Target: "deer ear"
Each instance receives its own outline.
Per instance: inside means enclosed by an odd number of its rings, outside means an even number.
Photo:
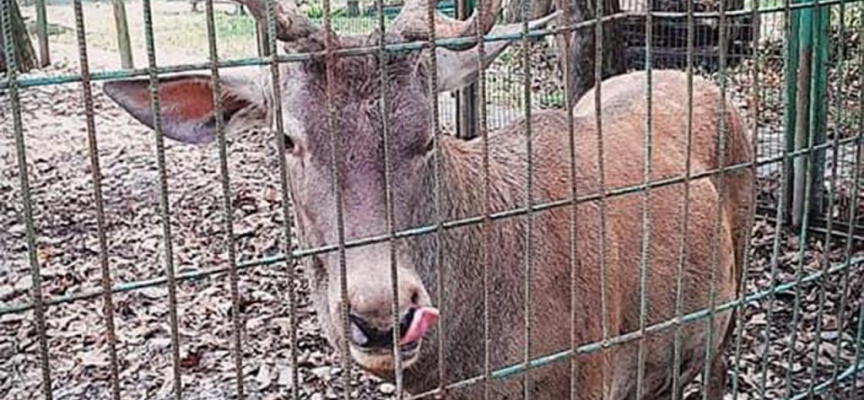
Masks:
[[[475,82],[479,76],[480,67],[478,63],[478,49],[477,45],[466,51],[455,51],[440,47],[436,47],[438,83],[439,82],[438,92],[447,92],[456,90]],[[497,40],[485,43],[485,53],[482,63],[482,69],[487,68],[514,40]],[[522,22],[504,25],[497,25],[490,31],[489,36],[495,37],[519,34],[523,28]],[[557,11],[544,17],[529,22],[529,29],[540,29],[558,16],[561,11]]]
[[[216,132],[216,115],[213,97],[213,87],[211,77],[206,75],[187,75],[159,79],[159,99],[162,133],[171,139],[190,144],[199,144],[213,142]],[[254,81],[245,77],[226,77],[221,78],[222,104],[222,116],[226,131],[258,127],[267,123],[266,91],[257,89]],[[149,78],[107,82],[103,88],[105,93],[136,119],[152,129],[154,125],[154,117]]]

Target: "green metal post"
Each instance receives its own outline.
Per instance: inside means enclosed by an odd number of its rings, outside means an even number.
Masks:
[[[40,66],[45,67],[51,64],[48,39],[47,24],[47,16],[45,0],[36,0],[35,5],[36,5],[37,27],[37,34],[40,56]]]
[[[798,41],[792,47],[789,56],[790,67],[787,74],[787,94],[791,89],[796,92],[787,98],[787,111],[792,111],[787,117],[787,150],[802,150],[824,144],[826,140],[826,119],[827,74],[829,21],[830,12],[818,5],[797,10],[795,14],[792,39]],[[791,224],[795,227],[799,226],[805,213],[821,213],[823,206],[822,186],[825,158],[825,150],[821,149],[794,159],[792,175],[787,175],[791,180]],[[810,205],[805,210],[805,200],[808,183],[810,190]],[[808,168],[810,175],[810,182],[806,182]],[[805,0],[799,0],[795,3],[801,3]],[[794,76],[795,82],[789,81]]]
[[[830,20],[830,8],[819,5],[813,11],[813,21],[814,47],[812,73],[810,115],[810,130],[813,134],[813,141],[812,146],[820,146],[826,142],[826,136],[827,119],[826,115],[827,93],[827,72]],[[824,207],[823,191],[824,171],[826,159],[826,148],[814,152],[810,158],[811,162],[811,200],[809,212],[813,215],[821,215]]]
[[[799,11],[796,10],[791,13],[789,22],[789,29],[787,32],[787,45],[785,57],[785,105],[784,120],[785,142],[784,153],[788,154],[795,151],[795,138],[796,134],[795,123],[797,116],[796,108],[797,94],[797,82],[798,60],[799,43],[797,34],[799,27]],[[778,207],[783,207],[787,215],[791,214],[793,193],[794,171],[790,162],[787,168],[784,172],[784,178],[787,182],[785,186],[786,190],[786,204],[779,204]],[[802,0],[795,0],[796,3]]]
[[[799,45],[797,57],[798,61],[798,67],[796,75],[798,95],[795,102],[796,113],[794,143],[795,150],[800,150],[808,147],[810,136],[810,116],[811,72],[813,53],[813,8],[804,8],[796,12],[799,24],[797,34]],[[798,227],[802,221],[805,210],[806,172],[812,155],[808,153],[800,157],[796,157],[793,163],[792,208],[791,223],[793,227]]]
[[[115,23],[117,34],[117,39],[118,51],[120,55],[122,68],[127,69],[133,69],[134,65],[131,45],[128,24],[125,7],[123,0],[112,0]]]

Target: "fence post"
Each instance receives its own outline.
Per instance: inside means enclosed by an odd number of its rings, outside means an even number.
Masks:
[[[460,138],[467,139],[475,138],[477,134],[476,122],[478,118],[477,113],[477,107],[476,82],[456,92],[456,108],[457,112],[456,129],[456,136]],[[455,5],[457,18],[463,20],[468,18],[475,7],[475,0],[456,0]],[[484,108],[485,105],[478,105]]]
[[[798,68],[796,72],[797,88],[797,97],[795,103],[796,112],[794,142],[794,150],[798,151],[807,148],[809,136],[810,101],[812,76],[811,72],[813,48],[812,42],[813,14],[812,8],[805,8],[795,12],[799,23],[797,32],[792,35],[798,37],[799,45],[798,52],[795,56],[798,60]],[[799,226],[803,218],[806,183],[806,171],[812,154],[808,153],[794,158],[793,167],[793,178],[792,209],[791,222],[793,227]]]
[[[35,4],[36,8],[37,26],[37,34],[40,57],[40,66],[45,67],[51,64],[48,39],[47,24],[47,16],[45,0],[36,0]]]
[[[784,129],[785,134],[784,143],[784,156],[795,151],[796,122],[797,116],[796,108],[797,98],[797,80],[799,43],[798,39],[799,11],[795,10],[790,13],[788,22],[789,28],[787,32],[787,47],[785,57],[785,96]],[[785,215],[791,216],[794,193],[793,186],[795,174],[791,163],[783,163],[787,167],[783,172],[783,177],[786,181],[786,203],[777,205],[784,210]]]
[[[813,42],[814,47],[811,90],[810,129],[813,134],[813,147],[824,144],[827,140],[826,135],[827,119],[826,115],[827,93],[827,72],[830,20],[830,9],[819,5],[813,10],[814,36]],[[823,184],[827,149],[821,149],[811,154],[811,199],[809,212],[814,216],[822,214],[824,207]]]
[[[794,12],[791,40],[787,62],[789,66],[787,76],[787,151],[801,151],[824,143],[826,139],[826,112],[824,99],[827,94],[826,87],[827,48],[829,21],[829,13],[817,6],[804,8]],[[825,149],[806,153],[794,159],[792,172],[787,176],[791,181],[791,185],[786,186],[791,189],[791,226],[796,227],[800,226],[805,212],[815,215],[822,212],[822,188],[825,154]],[[805,209],[808,183],[810,200],[809,207]],[[811,174],[807,182],[807,172]],[[801,3],[805,0],[797,0],[796,3]],[[789,96],[790,90],[795,90]],[[793,76],[795,81],[790,83]]]
[[[134,65],[127,18],[123,0],[112,0],[112,3],[117,34],[117,38],[118,50],[120,54],[122,68],[126,69],[130,69],[134,68]]]
[[[258,57],[266,57],[270,55],[269,36],[266,23],[256,20],[256,34],[258,50]]]

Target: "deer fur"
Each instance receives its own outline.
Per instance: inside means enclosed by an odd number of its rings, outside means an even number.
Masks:
[[[523,363],[527,343],[531,359],[639,331],[642,306],[640,265],[644,262],[646,326],[675,318],[680,242],[687,246],[683,265],[681,311],[684,315],[736,297],[753,181],[747,170],[719,179],[714,177],[690,180],[688,225],[682,228],[685,184],[676,184],[579,203],[575,211],[575,248],[571,249],[571,205],[444,230],[439,241],[434,233],[380,243],[304,258],[319,322],[334,348],[355,337],[343,331],[342,305],[377,329],[392,329],[394,301],[402,314],[413,307],[438,307],[440,323],[421,340],[418,350],[403,357],[405,390],[417,394],[485,373],[484,321],[488,318],[490,367],[496,369]],[[488,136],[489,191],[484,190],[483,141],[431,135],[430,104],[437,96],[427,88],[429,74],[462,77],[451,81],[465,83],[476,77],[477,63],[460,62],[464,69],[453,71],[429,64],[424,52],[404,55],[336,57],[280,66],[282,103],[276,103],[265,74],[258,78],[222,77],[226,126],[232,129],[273,123],[272,107],[280,107],[289,148],[285,148],[298,244],[302,249],[339,243],[336,198],[342,201],[344,239],[350,241],[387,233],[385,169],[390,168],[393,222],[396,231],[479,216],[522,208],[528,204],[528,164],[532,164],[530,203],[537,204],[570,199],[574,183],[578,198],[598,196],[606,191],[644,184],[645,72],[635,72],[602,82],[602,139],[597,137],[593,91],[574,106],[575,184],[572,178],[567,111],[539,111]],[[536,399],[671,399],[674,370],[679,368],[684,385],[709,365],[708,398],[721,399],[726,375],[723,354],[732,316],[727,312],[680,325],[681,363],[673,366],[675,329],[646,334],[644,338],[642,388],[637,388],[639,339],[534,369],[526,374],[489,382],[492,399],[518,399],[527,391]],[[653,71],[651,181],[679,177],[686,171],[686,76],[679,71]],[[725,166],[752,161],[749,141],[733,105],[727,103],[723,115],[718,87],[700,78],[694,81],[692,173],[717,169],[718,121],[725,119]],[[195,76],[169,80],[160,87],[165,136],[188,143],[205,143],[214,139],[212,99],[208,97],[209,77]],[[108,82],[104,91],[140,121],[152,126],[147,80]],[[361,368],[387,379],[394,379],[394,357],[389,348],[370,350],[351,344],[350,356]],[[446,391],[446,399],[476,399],[484,395],[484,383]],[[340,39],[332,45],[343,47],[375,44],[379,36]],[[388,118],[390,166],[384,164],[383,118]],[[344,255],[348,297],[340,297],[340,267]],[[399,290],[391,291],[391,260],[396,260]],[[602,140],[604,175],[600,177],[598,145]],[[529,341],[525,342],[526,305],[531,326]],[[387,68],[388,81],[382,86],[379,76],[381,65]],[[526,129],[530,122],[532,151],[529,156]],[[339,187],[333,187],[332,169],[337,167]],[[382,113],[381,96],[388,96],[389,108]],[[643,211],[647,220],[646,243],[642,234]],[[484,291],[488,291],[489,315],[484,310]],[[484,288],[484,270],[490,286]]]

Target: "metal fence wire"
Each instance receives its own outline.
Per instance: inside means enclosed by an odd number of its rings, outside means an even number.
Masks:
[[[864,2],[850,0],[624,1],[614,14],[604,15],[604,0],[596,0],[579,22],[566,6],[554,24],[533,29],[525,17],[515,32],[485,35],[479,28],[460,38],[436,38],[434,12],[455,17],[457,4],[424,1],[427,38],[403,42],[388,41],[401,4],[383,2],[305,3],[298,8],[321,27],[320,48],[287,53],[279,39],[282,4],[269,0],[227,16],[214,0],[204,0],[201,48],[161,36],[159,18],[177,12],[169,0],[129,1],[133,41],[147,58],[139,68],[90,68],[105,39],[97,35],[101,5],[80,0],[36,5],[38,45],[48,55],[47,24],[73,22],[68,42],[51,41],[53,59],[66,45],[78,59],[22,74],[9,0],[0,0],[6,73],[0,75],[0,379],[0,398],[171,398],[175,399],[370,398],[445,398],[467,392],[489,400],[504,386],[519,398],[548,398],[544,373],[565,364],[573,380],[587,373],[577,361],[600,355],[604,378],[618,372],[608,359],[619,348],[631,349],[638,368],[624,398],[654,397],[645,371],[671,369],[663,398],[712,398],[703,384],[710,380],[714,347],[682,348],[688,327],[699,325],[707,343],[731,334],[722,356],[728,367],[724,398],[855,399],[864,395],[864,225],[859,199],[864,117]],[[434,67],[448,48],[473,43],[478,67],[503,39],[514,42],[486,68],[478,68],[475,90],[478,163],[474,171],[454,171],[442,151],[442,142],[452,141],[462,107],[451,92],[439,94],[441,74],[429,73],[423,89],[437,98],[421,108],[431,133],[431,205],[433,220],[413,224],[395,210],[406,200],[398,156],[391,153],[408,125],[389,114],[403,99],[391,61],[425,48]],[[465,288],[446,286],[459,261],[445,253],[445,240],[461,236],[481,261],[471,276],[482,293],[474,328],[481,353],[464,356],[480,362],[464,380],[447,367],[462,345],[437,334],[435,362],[420,364],[436,382],[429,391],[408,394],[402,389],[419,375],[402,371],[404,330],[399,293],[410,274],[398,249],[426,237],[419,255],[434,268],[434,280],[423,282],[431,298],[443,299]],[[600,60],[610,40],[624,47],[624,70],[646,70],[645,108],[631,128],[643,131],[639,185],[609,186],[604,154],[626,157],[601,138],[610,134],[600,82],[607,78],[602,61],[593,65],[595,106],[585,118],[564,112],[568,148],[554,154],[538,153],[534,136],[546,110],[572,109],[580,99],[567,92],[575,67],[566,55],[579,43],[555,40],[576,30],[594,39],[592,54]],[[719,299],[715,267],[710,274],[710,305],[690,310],[683,289],[691,237],[683,233],[692,212],[690,185],[706,177],[716,181],[722,203],[732,178],[743,171],[753,172],[754,211],[749,217],[740,288],[733,300]],[[298,243],[309,215],[296,222],[292,193],[298,189],[285,149],[291,149],[300,121],[284,112],[298,87],[290,71],[321,67],[326,71],[318,126],[328,162],[326,186],[334,189],[333,236],[314,246]],[[600,309],[587,309],[572,290],[566,346],[547,353],[536,339],[538,309],[529,301],[543,296],[537,277],[551,266],[532,255],[550,245],[535,241],[545,214],[566,215],[568,264],[554,279],[579,283],[583,206],[598,210],[597,243],[587,247],[597,258]],[[389,384],[362,372],[353,360],[349,278],[358,280],[353,253],[388,248],[381,263],[389,274],[388,339],[396,372]],[[379,198],[383,221],[369,222],[345,210],[358,195],[341,191],[347,178],[342,160],[365,155],[346,152],[347,107],[376,107],[380,124],[383,183],[359,186],[368,198]],[[695,78],[705,77],[719,86],[722,116],[728,99],[741,114],[756,161],[732,165],[726,163],[727,118],[720,118],[716,169],[694,172],[692,149],[701,120],[693,112]],[[608,252],[622,238],[609,236],[607,221],[613,203],[638,197],[639,239],[638,298],[626,312],[639,315],[637,330],[618,333],[607,314],[619,295]],[[687,132],[685,174],[659,179],[652,164],[661,151],[652,138],[671,128],[653,125],[657,69],[679,69],[687,72],[687,104],[676,128]],[[213,104],[213,146],[174,146],[169,138],[177,128],[168,77],[181,73],[206,73],[204,103]],[[264,70],[271,85],[260,84],[273,125],[226,135],[239,109],[236,82],[225,77],[250,68]],[[492,144],[511,124],[517,124],[525,158],[511,165],[519,205],[499,207]],[[105,83],[132,78],[149,80],[137,113],[149,115],[150,130],[128,117],[100,91]],[[649,211],[667,187],[682,187],[680,238],[661,238]],[[593,193],[577,192],[579,141],[596,140],[600,189]],[[551,157],[562,157],[568,195],[548,201],[533,175]],[[460,174],[476,190],[478,211],[449,217],[451,177]],[[494,331],[498,311],[522,317],[518,332],[506,338],[520,356],[502,365]],[[678,261],[672,283],[651,278],[655,243],[663,241]],[[507,259],[521,285],[504,285],[494,269],[503,243],[520,247],[520,259]],[[313,308],[310,298],[321,295],[322,259],[336,266],[328,283],[341,300],[327,310]],[[662,282],[674,292],[672,310],[656,311],[646,288]],[[335,64],[353,60],[377,75],[347,85]],[[674,335],[669,366],[651,363],[652,339]],[[713,267],[721,261],[722,209],[715,207],[710,257]],[[580,342],[580,314],[600,315],[597,340]],[[594,394],[573,386],[570,398],[610,398],[616,395],[606,383]],[[244,38],[238,55],[222,52],[231,28]],[[346,104],[352,92],[379,91],[374,104]],[[452,312],[442,302],[436,331],[455,329]],[[503,294],[523,299],[520,310],[495,310]],[[207,59],[169,57],[161,48],[174,46]],[[332,325],[343,332],[334,349],[321,334]],[[374,41],[348,47],[344,34],[364,35]],[[730,333],[713,330],[715,320],[732,315]],[[607,24],[623,24],[621,38],[603,37]],[[478,0],[471,6],[481,16],[495,1]],[[519,243],[501,236],[501,225],[521,234]],[[535,1],[511,2],[531,15]],[[253,16],[264,12],[266,23],[256,28]],[[265,39],[257,57],[255,34]],[[579,135],[590,126],[599,137]],[[652,312],[672,316],[657,322]],[[695,358],[704,366],[681,365]],[[479,235],[460,234],[477,226]]]

